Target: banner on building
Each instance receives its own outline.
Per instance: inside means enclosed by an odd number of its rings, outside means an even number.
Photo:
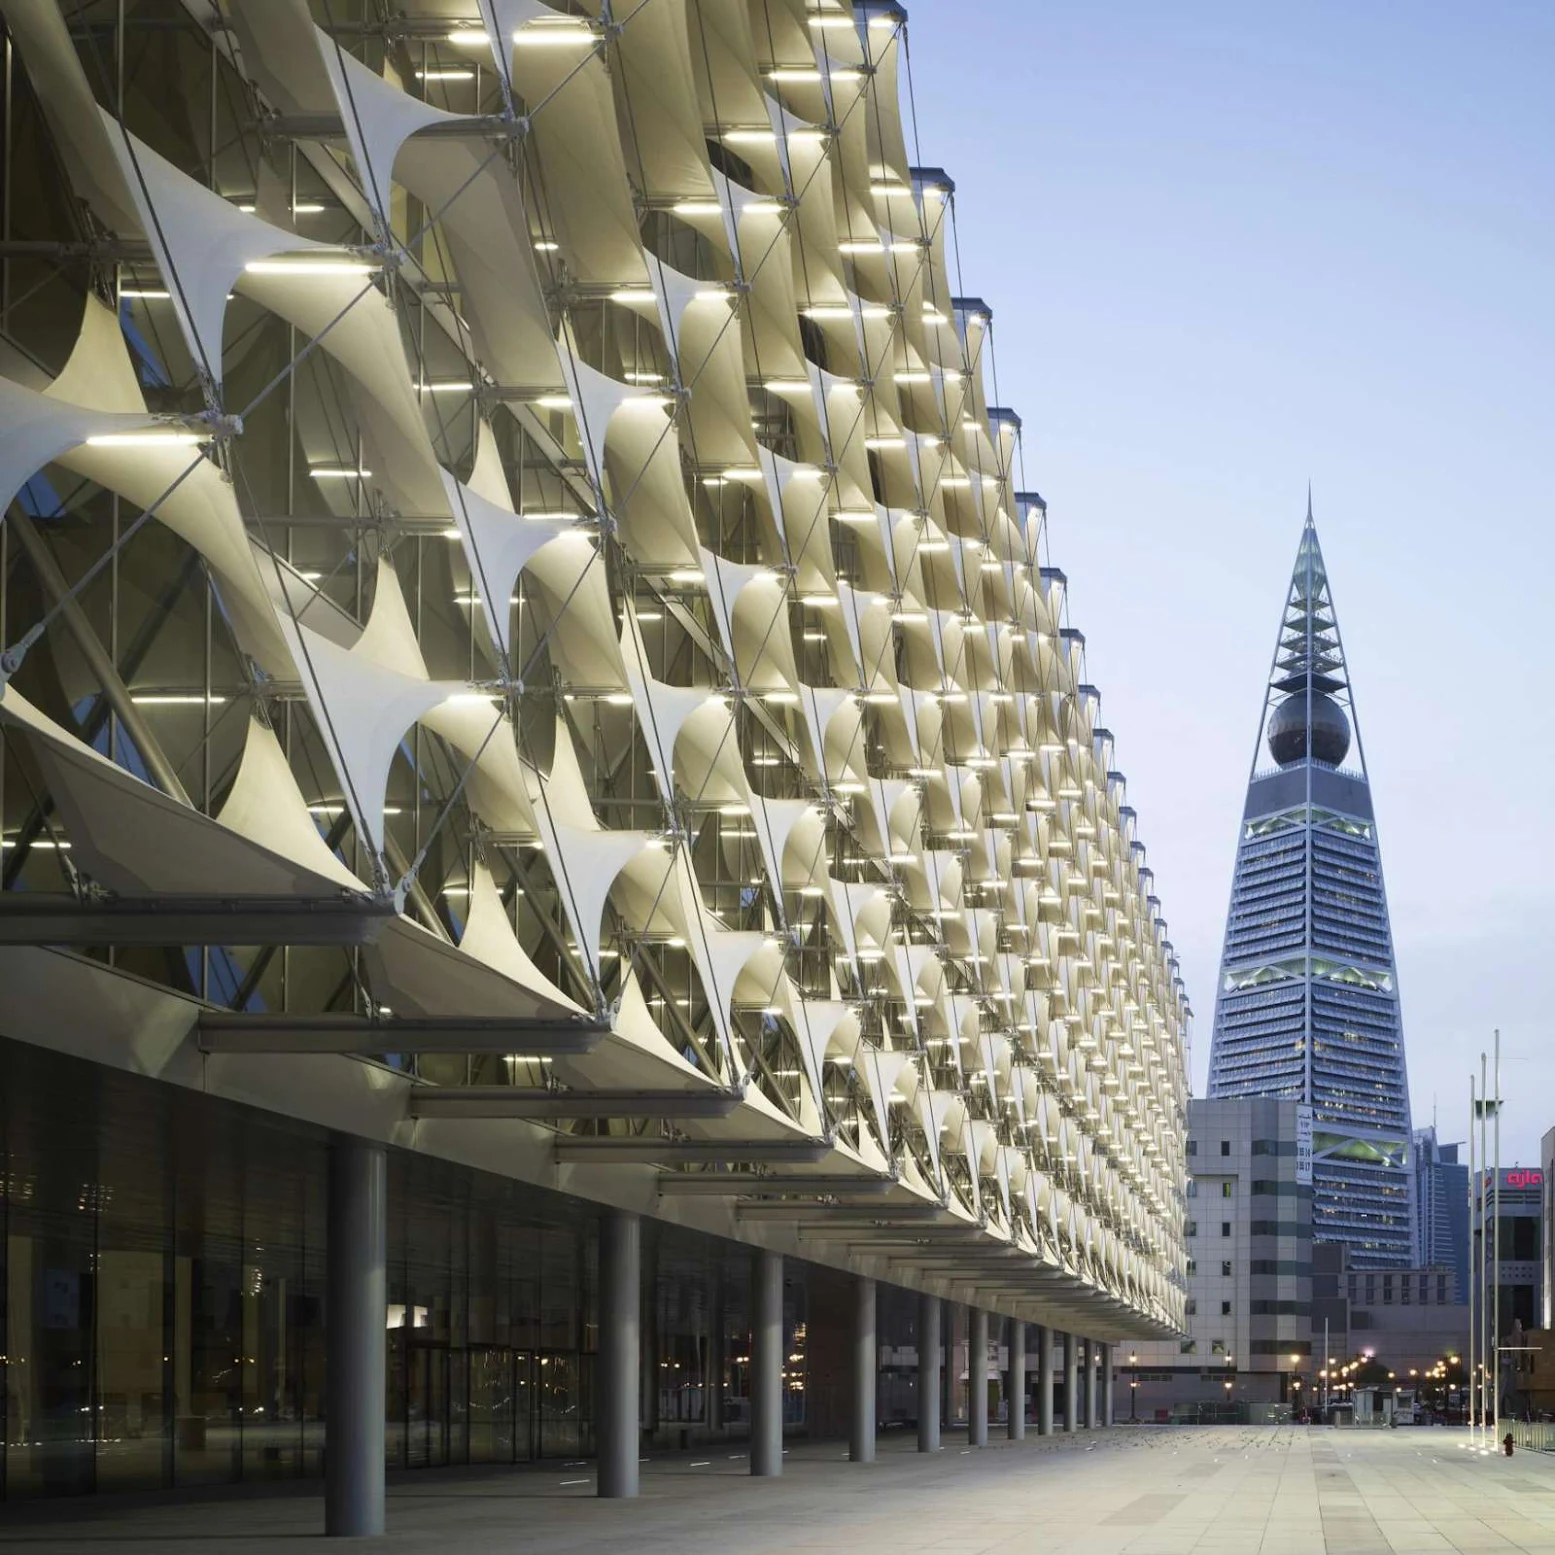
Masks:
[[[1296,1180],[1299,1185],[1311,1185],[1313,1180],[1313,1112],[1311,1106],[1302,1104],[1297,1107],[1296,1136]]]

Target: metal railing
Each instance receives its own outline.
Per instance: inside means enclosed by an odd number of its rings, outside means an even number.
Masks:
[[[1509,1425],[1515,1447],[1542,1452],[1555,1452],[1555,1422],[1513,1420]]]

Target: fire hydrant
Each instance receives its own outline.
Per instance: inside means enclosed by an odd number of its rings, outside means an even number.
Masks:
[[[1508,1457],[1513,1456],[1514,1448],[1514,1443],[1513,1434],[1508,1432],[1503,1439],[1503,1446],[1504,1454]]]

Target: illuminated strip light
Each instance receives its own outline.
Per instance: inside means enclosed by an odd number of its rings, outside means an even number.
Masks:
[[[570,18],[558,17],[554,20],[537,19],[513,34],[513,43],[519,47],[552,47],[575,46],[581,43],[593,44],[597,39],[595,32],[587,23],[580,23]]]
[[[770,129],[753,129],[733,129],[722,132],[721,138],[728,144],[774,144],[778,134]],[[792,143],[819,143],[827,138],[827,131],[811,128],[797,128],[785,131],[785,138]]]
[[[169,431],[150,430],[138,432],[108,433],[89,436],[86,440],[87,446],[102,447],[191,447],[209,439],[210,434],[199,434],[187,431]]]
[[[684,217],[696,216],[707,217],[721,216],[727,208],[718,200],[684,200],[673,204],[670,208],[673,214]],[[774,204],[770,208],[775,211],[783,208]],[[755,207],[746,207],[747,211]]]
[[[768,80],[780,83],[809,83],[855,84],[863,79],[863,72],[852,69],[836,69],[823,72],[815,67],[779,67],[766,70],[765,74]]]
[[[132,693],[131,698],[132,703],[143,706],[194,706],[198,707],[224,705],[228,700],[225,696],[216,694],[160,693]]]

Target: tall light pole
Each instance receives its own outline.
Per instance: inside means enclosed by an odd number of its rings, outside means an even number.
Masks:
[[[1494,1030],[1494,1094],[1493,1099],[1494,1161],[1492,1181],[1494,1241],[1492,1275],[1491,1333],[1491,1449],[1495,1449],[1499,1417],[1500,1391],[1499,1297],[1500,1275],[1499,1238],[1500,1230],[1499,1202],[1500,1152],[1499,1029]]]
[[[1471,1433],[1470,1444],[1475,1445],[1477,1426],[1477,1411],[1475,1405],[1475,1363],[1478,1350],[1476,1327],[1476,1287],[1479,1283],[1478,1266],[1478,1245],[1483,1233],[1483,1216],[1479,1209],[1478,1198],[1481,1188],[1478,1176],[1475,1137],[1475,1128],[1478,1117],[1478,1102],[1474,1076],[1471,1070],[1470,1081],[1470,1127],[1468,1144],[1470,1161],[1471,1261],[1468,1296],[1469,1306],[1469,1340],[1467,1373],[1466,1422]],[[1479,1220],[1478,1235],[1474,1235],[1476,1216]]]
[[[1130,1356],[1131,1378],[1130,1383],[1131,1397],[1130,1422],[1137,1422],[1138,1357],[1136,1352],[1131,1352]]]
[[[1326,1424],[1330,1403],[1330,1387],[1332,1367],[1330,1352],[1329,1333],[1329,1319],[1325,1316],[1324,1323],[1324,1380],[1323,1399],[1324,1415]]]
[[[1477,1382],[1479,1390],[1480,1452],[1485,1452],[1485,1431],[1488,1424],[1487,1397],[1489,1320],[1488,1310],[1489,1290],[1489,1219],[1490,1197],[1486,1185],[1489,1162],[1486,1122],[1488,1099],[1487,1057],[1482,1049],[1481,1058],[1479,1124],[1480,1135],[1479,1146],[1481,1179],[1479,1187],[1480,1249],[1480,1292],[1481,1304],[1479,1338],[1480,1362]]]

